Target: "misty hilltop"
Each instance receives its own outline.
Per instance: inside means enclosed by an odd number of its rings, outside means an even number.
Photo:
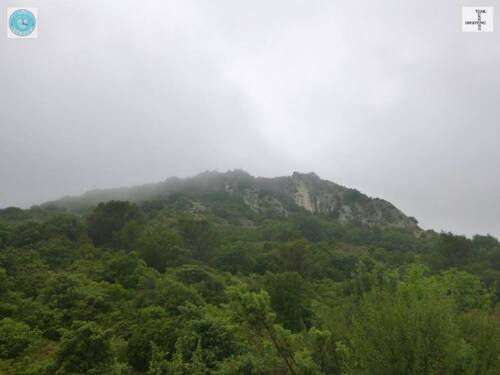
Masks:
[[[178,209],[194,213],[208,213],[218,209],[218,205],[223,201],[239,206],[257,214],[274,214],[287,216],[291,213],[303,210],[311,214],[327,215],[343,223],[353,223],[370,226],[392,227],[418,229],[417,220],[407,216],[392,204],[382,199],[369,197],[355,189],[345,187],[330,181],[321,179],[314,173],[303,173],[295,172],[290,176],[269,178],[255,177],[242,170],[234,170],[223,173],[215,171],[208,171],[192,177],[183,179],[175,177],[169,178],[162,182],[132,187],[92,190],[79,197],[66,197],[43,204],[42,208],[54,208],[75,211],[83,211],[105,201],[122,200],[151,205],[166,203]]]

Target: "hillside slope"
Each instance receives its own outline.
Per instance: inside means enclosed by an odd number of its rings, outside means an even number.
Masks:
[[[370,226],[391,227],[418,229],[417,222],[414,218],[405,215],[391,203],[379,198],[371,198],[360,192],[320,178],[314,173],[302,173],[294,172],[292,176],[269,178],[255,177],[241,170],[222,172],[205,172],[193,177],[184,179],[173,177],[159,183],[126,188],[95,190],[86,193],[80,197],[67,197],[47,203],[41,206],[60,208],[76,211],[94,206],[101,202],[112,200],[125,200],[138,203],[154,199],[168,198],[180,193],[189,196],[192,211],[203,211],[209,209],[202,198],[208,194],[221,194],[241,201],[250,210],[256,213],[264,213],[268,212],[286,215],[300,208],[312,214],[330,215],[342,223],[357,223]]]

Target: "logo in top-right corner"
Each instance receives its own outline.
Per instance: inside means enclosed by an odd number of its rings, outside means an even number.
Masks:
[[[462,32],[493,32],[493,7],[479,7],[462,7]]]

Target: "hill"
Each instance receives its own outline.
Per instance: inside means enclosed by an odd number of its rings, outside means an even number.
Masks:
[[[131,188],[92,191],[80,197],[66,198],[26,210],[11,208],[0,210],[0,375],[32,374],[43,375],[83,374],[160,375],[178,374],[221,375],[463,374],[497,375],[500,367],[500,241],[490,236],[465,237],[419,230],[414,220],[407,217],[390,203],[322,179],[312,173],[273,178],[252,177],[241,170],[223,173],[209,172],[187,179],[172,178],[160,183]]]
[[[206,172],[190,178],[182,179],[173,177],[159,183],[127,188],[121,188],[89,191],[80,197],[67,197],[44,204],[42,208],[61,208],[73,211],[80,211],[110,200],[123,200],[137,203],[183,195],[188,198],[190,207],[185,207],[191,211],[204,211],[213,208],[208,197],[218,193],[245,204],[254,213],[276,213],[286,216],[298,209],[314,214],[327,215],[336,219],[341,223],[358,223],[369,226],[405,228],[419,230],[416,219],[405,215],[391,203],[379,198],[371,198],[355,189],[345,187],[330,181],[321,179],[314,173],[304,173],[294,172],[292,176],[270,178],[254,177],[241,170],[235,170],[224,173],[216,172]]]

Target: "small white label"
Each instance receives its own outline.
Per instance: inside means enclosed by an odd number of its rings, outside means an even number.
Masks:
[[[38,15],[37,8],[29,7],[17,7],[13,8],[9,7],[7,10],[7,34],[8,38],[20,38],[24,39],[29,38],[38,38]]]
[[[484,7],[478,6],[476,7],[462,7],[462,32],[493,32],[493,7]]]

